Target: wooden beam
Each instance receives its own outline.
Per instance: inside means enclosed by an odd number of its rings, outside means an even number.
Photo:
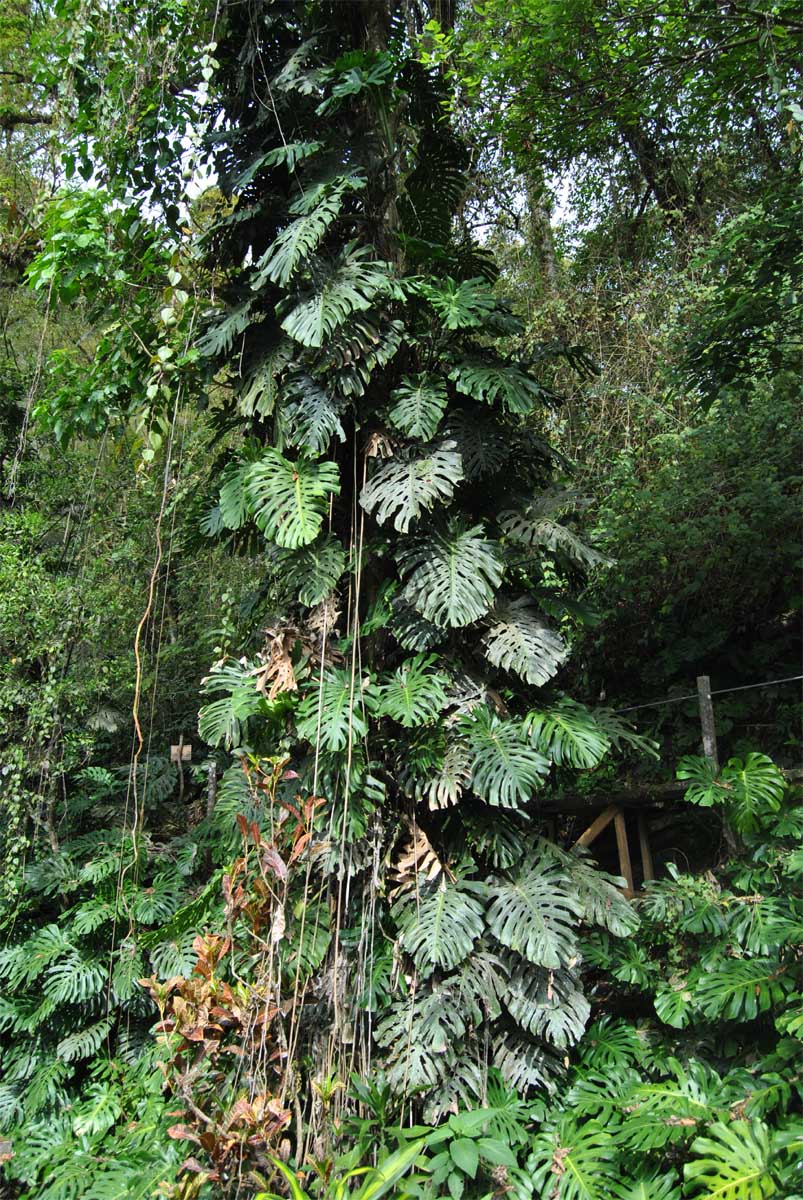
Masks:
[[[655,878],[652,857],[649,842],[649,828],[646,816],[640,812],[637,819],[642,868],[643,882],[646,882]]]
[[[625,815],[621,809],[617,809],[614,818],[620,869],[620,873],[626,882],[628,890],[632,893],[634,889],[634,880],[628,842]]]
[[[580,836],[574,845],[585,847],[589,846],[621,811],[617,804],[611,804],[596,818]]]

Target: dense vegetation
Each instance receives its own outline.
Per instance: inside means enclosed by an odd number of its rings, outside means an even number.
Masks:
[[[803,1195],[803,854],[799,782],[801,207],[800,18],[793,4],[472,2],[401,0],[148,0],[142,5],[16,0],[0,20],[0,316],[0,646],[0,1156],[3,1196],[47,1200],[141,1197],[519,1197],[523,1200],[792,1200]],[[696,676],[712,677],[720,762],[701,755]],[[620,875],[628,823],[648,850],[631,889]],[[582,830],[624,794],[631,806],[587,851]]]

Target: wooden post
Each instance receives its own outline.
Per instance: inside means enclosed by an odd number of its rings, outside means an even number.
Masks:
[[[698,695],[704,755],[711,763],[715,773],[719,773],[719,766],[714,713],[711,695],[710,678],[706,676],[699,676],[697,680]],[[723,813],[722,824],[723,832],[728,850],[731,854],[736,854],[738,847],[738,840],[725,814]]]
[[[621,811],[618,805],[612,804],[606,808],[578,838],[575,845],[584,847],[588,847]]]
[[[644,882],[654,879],[654,870],[649,840],[649,832],[647,818],[643,813],[638,813],[638,828],[643,878]]]
[[[698,700],[702,732],[702,739],[704,755],[713,764],[715,771],[719,770],[714,712],[711,695],[710,676],[698,676],[697,681]]]
[[[614,820],[620,868],[620,873],[625,879],[628,891],[632,894],[635,890],[632,866],[630,857],[625,818],[624,813],[621,809],[617,809]]]

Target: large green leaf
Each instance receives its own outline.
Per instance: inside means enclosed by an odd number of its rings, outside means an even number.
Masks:
[[[457,725],[458,734],[465,739],[470,756],[472,790],[488,804],[505,807],[517,807],[528,802],[548,771],[550,765],[523,730],[521,723],[513,719],[503,719],[482,706],[462,718]]]
[[[371,247],[356,248],[352,242],[343,252],[312,289],[299,293],[294,304],[282,321],[282,327],[289,336],[305,347],[321,347],[327,338],[354,313],[367,310],[379,295],[390,290],[390,278],[387,264],[373,260]]]
[[[259,291],[267,280],[282,286],[286,285],[306,259],[311,255],[340,213],[348,181],[340,179],[320,196],[317,204],[306,213],[290,223],[276,238],[256,263],[249,282],[254,291]]]
[[[294,550],[278,550],[276,561],[279,572],[297,593],[300,604],[312,606],[320,603],[333,589],[344,572],[346,565],[346,553],[340,542],[334,537],[324,535],[320,540]]]
[[[445,382],[437,376],[422,374],[412,378],[405,379],[391,394],[393,405],[389,412],[389,418],[394,425],[408,436],[426,441],[432,438],[437,430],[447,405],[448,397]]]
[[[594,720],[593,714],[584,706],[564,698],[550,709],[530,712],[525,720],[525,729],[530,733],[541,752],[558,765],[567,765],[583,769],[592,768],[598,764],[610,748],[610,741]]]
[[[437,656],[420,654],[407,660],[391,675],[380,684],[375,712],[379,716],[387,716],[408,728],[415,728],[436,718],[446,703],[446,678],[435,670],[435,665],[438,661]]]
[[[459,517],[453,517],[443,528],[415,541],[403,548],[399,556],[400,569],[407,581],[403,593],[404,599],[435,625],[457,627],[467,625],[480,618],[492,604],[495,589],[501,581],[503,569],[494,544],[486,538],[482,526],[467,526]]]
[[[497,301],[487,282],[479,277],[459,283],[450,278],[433,283],[425,283],[418,285],[418,289],[432,305],[447,331],[479,327],[497,307]]]
[[[417,896],[407,897],[393,908],[393,915],[399,928],[401,945],[414,959],[422,978],[426,978],[437,968],[448,971],[458,965],[471,951],[476,940],[483,933],[483,887],[462,882],[450,883],[444,874],[435,888]]]
[[[459,391],[481,402],[488,404],[499,403],[504,410],[517,414],[529,414],[543,397],[543,389],[518,366],[480,360],[462,360],[452,370],[449,376]]]
[[[326,452],[333,437],[343,442],[345,434],[340,418],[342,404],[314,379],[299,372],[288,379],[285,390],[285,402],[281,410],[281,421],[286,430],[287,441],[303,451],[316,455]]]
[[[530,963],[521,963],[512,969],[504,996],[504,1002],[511,1016],[526,1032],[546,1040],[561,1049],[576,1044],[583,1034],[591,1011],[589,1002],[578,986],[575,976],[569,971],[553,971],[542,968],[534,968]]]
[[[451,500],[456,486],[462,479],[462,462],[454,443],[446,441],[428,452],[404,451],[382,463],[363,488],[360,495],[360,505],[382,525],[391,518],[395,529],[406,533],[412,521],[437,503]]]
[[[566,875],[559,865],[542,856],[504,877],[495,877],[490,884],[491,903],[487,913],[487,923],[494,936],[504,945],[520,954],[533,964],[555,970],[563,966],[576,954],[577,919],[582,915],[582,907]]]
[[[616,1178],[616,1156],[615,1145],[607,1128],[592,1120],[580,1124],[567,1115],[561,1118],[551,1130],[545,1130],[536,1136],[529,1165],[532,1170],[533,1183],[539,1196],[549,1196],[551,1200],[609,1200],[611,1187]]]
[[[713,1124],[708,1135],[697,1138],[691,1148],[696,1157],[683,1168],[689,1196],[698,1196],[702,1200],[768,1200],[773,1196],[780,1196],[772,1171],[773,1155],[768,1128],[760,1120]]]
[[[368,729],[365,699],[361,677],[353,677],[347,669],[331,668],[324,673],[319,685],[316,679],[296,712],[296,729],[299,737],[328,750],[339,751],[366,736]]]
[[[542,686],[552,678],[567,657],[568,649],[561,636],[548,626],[528,597],[519,597],[498,602],[491,613],[489,629],[484,640],[486,656],[493,665],[514,672],[531,684]]]
[[[287,460],[276,449],[268,448],[260,460],[249,468],[246,483],[246,490],[249,506],[257,524],[267,537],[279,546],[292,549],[312,542],[319,534],[330,496],[339,493],[340,483],[338,467],[334,462],[313,462],[303,457],[294,462]]]

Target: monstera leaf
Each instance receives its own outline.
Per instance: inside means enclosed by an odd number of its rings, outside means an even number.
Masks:
[[[559,551],[580,566],[591,567],[611,562],[609,558],[584,542],[573,530],[560,522],[558,518],[585,506],[588,502],[576,492],[565,490],[552,490],[544,493],[521,510],[509,510],[502,513],[499,519],[502,528],[510,539],[528,547],[542,547],[550,551]]]
[[[533,737],[540,750],[556,764],[588,769],[597,765],[609,750],[611,744],[604,731],[599,728],[591,712],[582,705],[568,699],[564,699],[548,710],[530,712],[525,721],[525,728]]]
[[[577,985],[577,980],[570,971],[556,972],[521,963],[512,970],[504,995],[505,1004],[514,1020],[528,1033],[545,1039],[561,1049],[577,1043],[584,1031],[590,1014],[590,1004]]]
[[[418,290],[423,294],[433,307],[447,330],[456,330],[480,326],[488,316],[497,309],[497,301],[487,282],[479,277],[458,283],[450,277],[436,283],[419,284]]]
[[[463,360],[454,367],[449,376],[454,382],[458,390],[474,399],[488,404],[499,403],[504,410],[517,414],[529,414],[543,397],[543,389],[520,368],[514,365],[484,362],[480,360]]]
[[[490,619],[491,623],[485,639],[485,655],[493,665],[516,673],[529,683],[542,686],[552,678],[566,658],[569,651],[561,637],[546,624],[527,596],[497,602]]]
[[[771,1197],[781,1197],[773,1175],[773,1151],[768,1128],[760,1120],[713,1124],[707,1136],[698,1137],[692,1145],[692,1152],[697,1156],[683,1168],[688,1194],[704,1199],[713,1196],[718,1200],[767,1200]]]
[[[286,388],[287,400],[281,411],[283,422],[287,429],[287,439],[290,444],[315,455],[324,453],[335,435],[342,443],[345,435],[340,419],[340,404],[315,380],[304,374],[297,374],[288,380]]]
[[[460,719],[457,728],[459,735],[465,739],[469,751],[472,790],[488,804],[505,807],[516,807],[527,802],[549,769],[549,763],[539,752],[525,733],[520,723],[512,719],[502,719],[485,708],[479,708]]]
[[[330,190],[309,213],[298,217],[283,230],[256,263],[250,283],[253,290],[258,291],[269,281],[283,286],[287,284],[299,267],[315,250],[341,211],[345,185],[341,183]]]
[[[582,915],[582,907],[564,871],[545,855],[506,876],[496,878],[489,884],[492,901],[487,913],[487,924],[499,942],[520,954],[535,965],[555,970],[563,966],[576,952],[577,918]]]
[[[548,1196],[553,1200],[608,1200],[617,1175],[615,1144],[608,1129],[594,1119],[579,1123],[567,1114],[558,1120],[551,1129],[545,1129],[536,1136],[528,1165],[532,1170],[532,1181],[538,1196]]]
[[[376,705],[376,715],[387,716],[408,728],[415,728],[432,720],[440,713],[446,702],[446,678],[434,670],[438,656],[420,654],[408,660],[380,685]]]
[[[448,437],[455,441],[462,458],[465,477],[471,480],[481,479],[499,472],[511,456],[510,432],[506,430],[490,415],[475,411],[458,410],[450,413],[445,430]]]
[[[492,603],[495,589],[501,581],[503,567],[493,543],[486,538],[482,526],[469,526],[458,517],[453,517],[442,529],[415,541],[403,549],[399,557],[400,569],[407,580],[402,597],[436,626],[460,627],[471,623],[485,614]]]
[[[311,606],[319,604],[333,589],[346,568],[346,553],[340,542],[332,536],[323,536],[319,541],[295,550],[282,550],[277,552],[276,562],[279,572],[297,593],[300,604]]]
[[[419,517],[424,510],[431,509],[437,502],[451,500],[456,485],[462,480],[462,462],[454,443],[446,441],[427,453],[409,451],[383,462],[361,491],[360,504],[381,524],[392,518],[394,528],[401,532],[407,532],[412,521]]]
[[[261,460],[250,467],[245,485],[249,506],[258,526],[268,538],[281,547],[292,549],[313,542],[320,531],[330,495],[339,493],[340,487],[339,472],[335,462],[316,463],[302,457],[294,462],[286,460],[276,449],[268,448]]]
[[[389,417],[394,426],[409,436],[426,441],[432,438],[437,430],[448,403],[447,389],[443,380],[433,375],[422,374],[413,378],[404,380],[392,394],[393,406],[390,410]]]
[[[379,295],[392,289],[387,264],[372,259],[373,252],[370,247],[356,248],[351,242],[331,266],[312,290],[302,291],[282,321],[282,327],[289,336],[305,347],[321,347],[327,338],[354,313],[367,310]]]
[[[339,668],[330,668],[324,675],[320,685],[313,686],[298,708],[296,729],[298,736],[326,750],[338,751],[366,736],[368,729],[366,712],[367,708],[362,680],[353,678],[350,671]]]
[[[422,978],[428,977],[436,968],[450,970],[462,962],[471,951],[476,940],[483,932],[483,903],[479,897],[483,892],[482,884],[450,883],[443,874],[437,886],[427,893],[405,899],[394,907],[392,913],[400,932],[401,945],[414,959]]]

